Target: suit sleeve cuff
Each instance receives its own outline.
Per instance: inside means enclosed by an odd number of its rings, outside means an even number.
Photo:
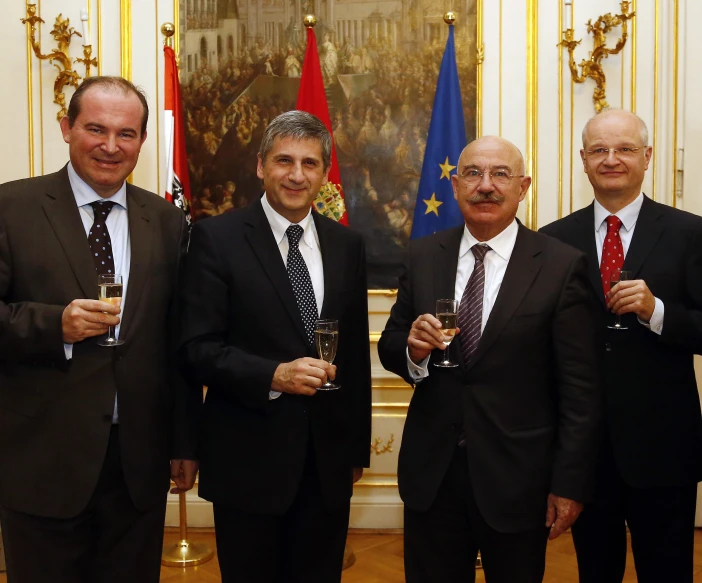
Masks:
[[[269,393],[269,401],[275,400],[275,399],[279,398],[282,393],[278,391],[272,390],[270,390]]]
[[[649,322],[642,321],[641,319],[638,319],[639,323],[658,335],[661,335],[663,330],[664,312],[664,304],[659,298],[655,298],[655,305],[653,313]]]
[[[429,376],[428,365],[430,357],[429,355],[418,364],[416,364],[410,359],[408,348],[406,348],[407,365],[409,374],[413,381],[417,383]]]

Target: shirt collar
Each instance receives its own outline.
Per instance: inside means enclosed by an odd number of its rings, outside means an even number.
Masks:
[[[67,168],[69,180],[78,207],[85,206],[97,201],[111,201],[127,210],[126,184],[126,180],[122,185],[118,191],[110,197],[104,198],[99,195],[84,181],[78,175],[69,161]]]
[[[635,225],[643,203],[644,196],[641,192],[637,198],[615,214],[622,222],[623,226],[628,233]],[[595,231],[599,231],[603,224],[611,213],[606,209],[595,199],[594,202],[594,223]]]
[[[264,212],[272,230],[276,245],[280,245],[283,239],[286,235],[287,228],[293,223],[273,209],[269,202],[265,193],[263,194],[261,201]],[[302,239],[309,247],[314,247],[315,237],[315,230],[310,208],[307,216],[296,224],[303,228],[304,233]]]
[[[508,262],[515,244],[518,232],[518,224],[515,219],[510,225],[497,235],[488,241],[480,242],[472,235],[466,226],[464,226],[463,234],[459,250],[459,258],[462,258],[475,244],[483,243],[487,245],[503,259]]]

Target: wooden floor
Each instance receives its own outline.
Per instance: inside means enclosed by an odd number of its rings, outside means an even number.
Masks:
[[[351,532],[348,539],[356,557],[356,563],[343,573],[342,583],[404,583],[402,539],[402,534],[361,534]],[[548,545],[545,583],[578,583],[576,560],[571,537],[568,533]],[[186,569],[162,567],[160,583],[214,583],[220,581],[215,555],[213,560],[203,565]],[[697,529],[695,537],[695,577],[693,581],[702,583],[702,529]],[[214,535],[210,529],[190,531],[190,540],[214,546]],[[633,583],[637,581],[630,552],[624,583]],[[166,543],[174,543],[177,539],[177,533],[169,530],[166,535]],[[482,583],[486,580],[479,570],[477,580]],[[6,583],[6,576],[0,573],[0,583]]]

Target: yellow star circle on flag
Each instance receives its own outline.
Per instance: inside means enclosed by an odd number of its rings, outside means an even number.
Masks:
[[[445,203],[438,201],[434,192],[429,200],[422,200],[427,206],[426,210],[425,215],[432,212],[438,216],[439,216],[438,207]]]
[[[448,156],[443,164],[439,164],[442,172],[440,178],[441,179],[445,178],[450,180],[450,174],[451,170],[455,169],[457,166],[450,165]]]

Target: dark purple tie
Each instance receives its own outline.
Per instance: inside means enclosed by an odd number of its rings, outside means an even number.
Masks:
[[[478,244],[473,246],[471,250],[475,258],[475,265],[464,291],[459,307],[457,324],[460,329],[460,338],[461,352],[465,363],[469,362],[471,357],[477,346],[481,336],[485,276],[484,259],[490,247]]]
[[[107,228],[106,221],[107,217],[116,203],[109,201],[98,201],[91,203],[94,213],[94,221],[88,236],[88,240],[96,269],[98,275],[105,274],[114,274],[115,272],[113,253],[110,236]]]

